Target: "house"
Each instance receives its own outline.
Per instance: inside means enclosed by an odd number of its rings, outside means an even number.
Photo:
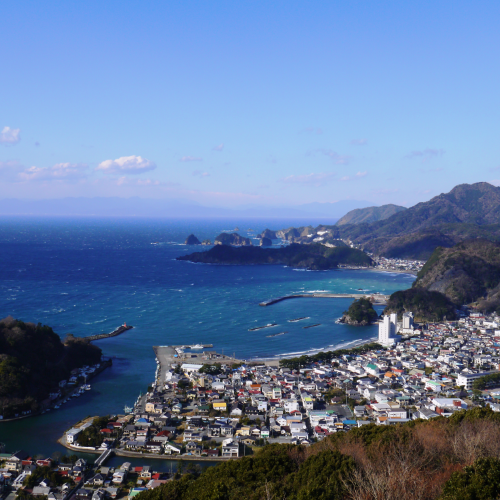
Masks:
[[[32,495],[35,496],[48,496],[50,492],[50,487],[46,486],[36,486],[33,488]]]
[[[199,445],[192,441],[191,441],[186,444],[186,452],[189,453],[196,455],[201,455],[201,448]]]
[[[213,405],[213,409],[217,411],[223,411],[223,412],[227,411],[227,403],[223,400],[214,400],[212,404]]]
[[[6,461],[5,466],[8,471],[22,471],[22,465],[23,460],[27,460],[30,456],[24,450],[20,450],[15,453],[10,457]]]
[[[145,444],[146,450],[150,451],[154,453],[161,453],[162,449],[162,443],[155,441],[150,441]]]
[[[81,488],[83,489],[78,489],[75,496],[76,496],[76,500],[91,500],[92,496],[92,494],[91,490],[85,489]]]
[[[222,457],[226,457],[237,458],[239,455],[239,444],[235,442],[232,440],[228,439],[223,441],[222,450]]]
[[[86,482],[85,484],[88,485],[87,484],[91,486],[102,486],[104,483],[105,478],[102,474],[98,473],[87,481]]]
[[[171,455],[174,454],[180,454],[181,450],[181,448],[171,443],[166,443],[164,446],[164,450],[165,454]]]

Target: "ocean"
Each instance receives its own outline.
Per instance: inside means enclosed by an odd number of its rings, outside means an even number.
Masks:
[[[111,331],[125,322],[135,328],[119,336],[97,342],[104,355],[113,357],[113,366],[91,381],[92,390],[45,415],[8,423],[0,423],[0,440],[10,452],[22,448],[31,453],[49,455],[66,450],[55,442],[73,423],[86,416],[122,413],[125,405],[132,405],[141,391],[145,391],[153,379],[156,366],[152,346],[178,344],[213,344],[215,350],[244,359],[280,356],[292,356],[343,347],[377,335],[377,326],[355,327],[335,323],[352,300],[312,298],[288,300],[266,307],[260,307],[259,302],[284,295],[317,291],[344,293],[355,293],[361,290],[386,294],[410,287],[415,277],[407,274],[354,270],[308,271],[279,266],[217,266],[177,261],[175,257],[205,248],[183,245],[187,236],[193,232],[200,240],[213,239],[223,231],[231,231],[238,227],[240,235],[253,237],[265,228],[278,229],[305,224],[303,220],[234,220],[79,218],[0,217],[0,315],[49,325],[62,337],[68,333],[84,336]],[[248,329],[276,322],[276,327],[252,331]],[[305,316],[311,318],[294,324],[286,320]],[[315,328],[303,329],[307,324],[318,324]],[[315,225],[324,220],[306,221]],[[287,332],[274,338],[267,335]]]

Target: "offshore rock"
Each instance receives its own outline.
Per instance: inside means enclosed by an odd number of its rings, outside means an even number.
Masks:
[[[238,233],[232,233],[230,234],[226,233],[222,233],[218,236],[217,236],[214,242],[215,245],[223,245],[246,246],[252,246],[252,243],[250,239],[245,237],[240,236]]]
[[[197,237],[193,234],[191,234],[186,238],[185,243],[187,245],[199,245],[200,243],[200,242]]]

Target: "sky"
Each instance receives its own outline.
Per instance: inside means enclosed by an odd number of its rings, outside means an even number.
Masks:
[[[458,184],[486,181],[500,186],[500,129],[498,125],[500,98],[499,31],[500,5],[498,1],[315,1],[112,1],[20,1],[3,3],[0,19],[1,66],[0,79],[0,198],[47,199],[67,197],[133,197],[191,201],[217,207],[284,206],[344,200],[365,200],[377,205],[392,203],[408,206],[448,191]]]

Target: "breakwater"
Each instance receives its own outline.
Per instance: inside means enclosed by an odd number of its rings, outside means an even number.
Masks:
[[[285,296],[280,297],[259,303],[259,305],[264,307],[272,305],[282,301],[297,298],[352,298],[357,299],[364,298],[368,298],[376,304],[382,305],[386,303],[389,297],[388,295],[376,294],[348,294],[318,293],[311,293],[307,294],[296,294]]]
[[[106,333],[94,335],[86,337],[84,338],[90,342],[103,339],[112,337],[117,336],[133,328],[133,326],[129,326],[125,324],[116,329],[110,333]]]

